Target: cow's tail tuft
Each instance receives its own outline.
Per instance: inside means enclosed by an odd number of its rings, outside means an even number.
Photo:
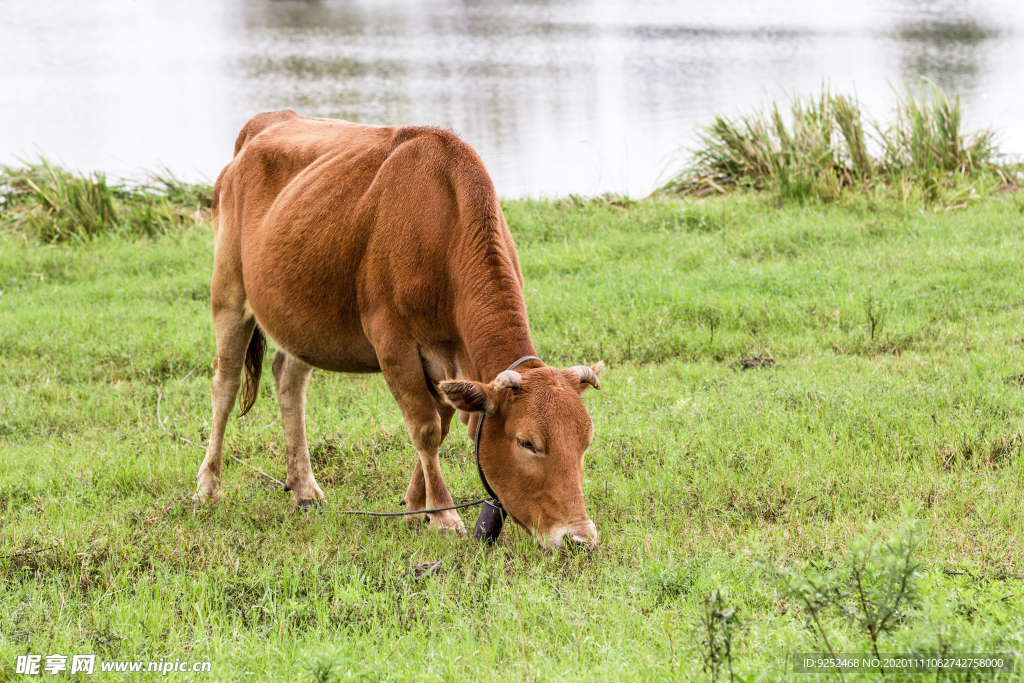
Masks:
[[[244,364],[245,379],[242,394],[242,402],[239,417],[244,416],[254,405],[258,396],[265,346],[265,336],[257,324],[253,330],[247,349]]]

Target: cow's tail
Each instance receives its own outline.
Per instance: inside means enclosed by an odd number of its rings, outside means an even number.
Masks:
[[[255,325],[247,349],[244,364],[245,381],[242,390],[242,402],[239,417],[244,416],[254,405],[258,396],[266,343],[265,336],[259,326]]]

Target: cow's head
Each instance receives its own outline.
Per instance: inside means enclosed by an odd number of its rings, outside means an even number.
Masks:
[[[492,385],[462,380],[441,382],[440,390],[458,410],[478,414],[468,422],[470,438],[474,438],[479,411],[486,415],[480,442],[480,465],[490,485],[513,520],[531,532],[540,544],[555,550],[566,541],[591,548],[597,546],[598,534],[586,511],[582,485],[584,453],[593,439],[593,424],[579,397],[590,386],[600,389],[599,375],[604,365],[600,362],[592,367],[578,366],[565,370],[547,367],[501,372]]]

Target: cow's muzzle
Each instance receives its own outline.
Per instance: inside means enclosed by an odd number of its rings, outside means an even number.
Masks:
[[[594,550],[598,544],[598,533],[593,522],[588,520],[582,523],[571,526],[559,525],[552,528],[547,537],[546,545],[549,550],[556,551],[563,549],[584,550]]]

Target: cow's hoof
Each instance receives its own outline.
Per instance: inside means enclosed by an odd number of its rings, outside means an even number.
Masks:
[[[403,516],[403,521],[411,526],[415,526],[425,524],[428,520],[427,515],[420,513],[415,514],[410,514]]]
[[[219,489],[209,493],[199,490],[192,497],[193,506],[198,507],[205,505],[214,504],[218,502],[222,497]]]
[[[325,495],[311,475],[303,480],[293,481],[290,476],[286,481],[285,490],[292,492],[296,506],[304,510],[308,510],[319,505],[325,499]]]
[[[428,516],[429,524],[431,530],[440,532],[466,535],[467,531],[465,526],[458,514],[453,511],[446,511],[439,513],[433,513]]]

